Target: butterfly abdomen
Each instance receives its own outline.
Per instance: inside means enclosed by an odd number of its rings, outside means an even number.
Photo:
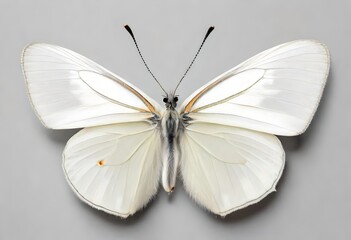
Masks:
[[[175,186],[178,165],[179,163],[179,148],[177,138],[178,138],[179,120],[179,114],[174,110],[166,110],[162,118],[161,123],[162,132],[163,148],[163,153],[162,160],[163,164],[162,175],[162,184],[166,192],[172,192]]]

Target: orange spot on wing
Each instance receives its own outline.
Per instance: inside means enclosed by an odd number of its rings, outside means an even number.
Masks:
[[[97,165],[101,167],[105,165],[106,161],[105,163],[105,160],[101,160],[97,162]]]

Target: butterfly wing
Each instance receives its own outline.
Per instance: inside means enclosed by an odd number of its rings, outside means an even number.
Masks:
[[[188,124],[180,141],[182,146],[182,162],[181,169],[186,190],[197,202],[211,211],[222,216],[257,202],[274,190],[284,168],[285,155],[278,138],[271,134],[291,136],[303,133],[311,121],[320,100],[329,70],[329,56],[327,48],[322,44],[314,41],[304,40],[283,44],[265,51],[253,57],[210,82],[192,94],[181,106],[181,113],[187,116]]]
[[[312,119],[320,100],[326,81],[329,70],[329,54],[327,48],[321,43],[310,40],[301,40],[287,43],[269,49],[253,57],[223,74],[196,91],[181,105],[181,112],[188,113],[194,122],[209,122],[245,128],[277,135],[291,136],[300,134],[304,132]]]
[[[133,122],[129,123],[122,123],[83,129],[71,138],[66,145],[63,156],[63,168],[67,179],[74,192],[86,203],[100,210],[125,218],[133,214],[148,203],[152,197],[156,194],[159,184],[160,169],[161,165],[160,152],[160,139],[158,130],[153,126],[145,122]]]
[[[145,120],[158,113],[160,109],[159,105],[149,97],[131,84],[90,60],[70,50],[57,46],[46,44],[33,44],[26,47],[23,52],[22,61],[22,67],[26,81],[29,95],[33,106],[38,116],[46,127],[54,129],[64,129],[88,127],[121,122],[125,122]]]
[[[67,143],[63,156],[63,167],[68,181],[73,190],[83,201],[96,208],[124,218],[134,213],[148,203],[157,190],[159,185],[160,159],[159,155],[160,141],[158,130],[150,118],[159,116],[160,108],[158,104],[131,84],[88,59],[74,52],[64,48],[47,44],[31,44],[23,50],[22,66],[32,104],[38,116],[46,127],[54,129],[85,128],[72,137]]]
[[[273,191],[281,175],[284,165],[284,151],[277,137],[273,135],[245,129],[217,124],[206,123],[190,124],[181,139],[182,158],[181,171],[185,188],[192,198],[197,202],[212,212],[217,214],[223,216],[257,202]]]

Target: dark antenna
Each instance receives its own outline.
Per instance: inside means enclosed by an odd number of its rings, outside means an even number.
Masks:
[[[177,89],[180,84],[184,78],[185,77],[192,66],[194,62],[202,48],[206,40],[210,34],[214,29],[214,26],[210,26],[208,30],[201,44],[192,61],[187,69],[178,83],[174,91],[175,93]]]
[[[167,93],[159,82],[153,74],[147,64],[142,55],[136,40],[133,33],[131,29],[128,25],[124,25],[125,28],[131,36],[134,42],[138,52],[144,64],[148,71],[151,75],[153,78],[158,84],[165,93],[167,96]]]

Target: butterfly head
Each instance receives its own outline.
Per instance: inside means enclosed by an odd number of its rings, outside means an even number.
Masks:
[[[167,109],[175,109],[177,106],[178,99],[178,95],[176,95],[173,93],[169,93],[163,98],[163,102],[164,102]]]

